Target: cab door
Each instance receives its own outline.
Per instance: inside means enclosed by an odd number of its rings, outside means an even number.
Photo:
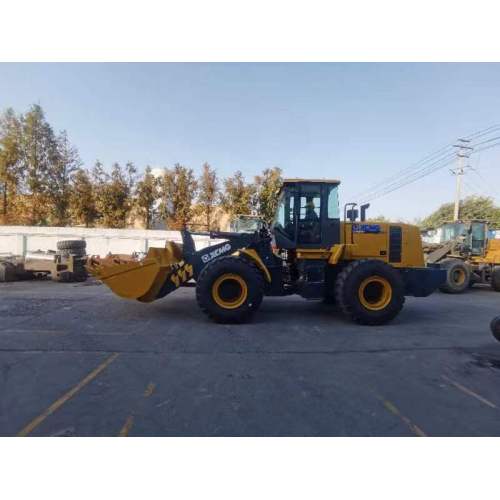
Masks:
[[[333,245],[340,242],[340,226],[338,192],[338,184],[324,183],[303,183],[297,193],[298,220],[297,229],[297,246],[304,248],[329,248]]]
[[[322,237],[321,230],[322,213],[321,192],[321,185],[305,183],[301,185],[298,195],[298,212],[297,241],[298,247],[317,247],[321,246]]]

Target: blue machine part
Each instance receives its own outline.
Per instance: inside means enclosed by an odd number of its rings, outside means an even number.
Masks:
[[[352,229],[353,233],[379,233],[381,232],[381,228],[379,224],[353,224]]]

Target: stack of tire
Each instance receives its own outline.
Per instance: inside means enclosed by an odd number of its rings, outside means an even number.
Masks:
[[[85,281],[88,276],[85,268],[86,258],[86,242],[83,240],[63,240],[58,242],[57,243],[57,254],[60,255],[62,260],[68,259],[69,257],[73,257],[74,266],[73,271],[74,272],[64,271],[60,274],[59,281]]]

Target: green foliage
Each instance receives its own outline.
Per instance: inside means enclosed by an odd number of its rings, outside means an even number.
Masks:
[[[146,229],[150,229],[154,218],[156,214],[156,202],[159,196],[160,180],[156,178],[151,171],[151,167],[147,166],[143,178],[137,183],[136,190],[136,196],[135,203],[138,210],[138,214],[143,218]]]
[[[100,162],[97,162],[92,172],[95,186],[95,191],[96,207],[101,223],[104,227],[115,228],[124,228],[127,224],[127,218],[132,207],[132,192],[134,184],[134,178],[136,170],[133,164],[128,162],[124,169],[117,163],[113,164],[111,174],[105,172]]]
[[[78,224],[83,224],[87,227],[93,225],[97,217],[96,200],[95,198],[94,187],[88,171],[83,169],[79,169],[73,174],[69,203],[70,211],[72,219]]]
[[[221,194],[220,201],[222,207],[229,215],[233,219],[238,215],[250,215],[252,212],[253,204],[255,193],[255,185],[245,183],[245,180],[241,171],[237,171],[234,176],[224,179],[224,192]]]
[[[222,193],[216,171],[206,162],[197,181],[192,169],[177,164],[160,179],[156,179],[148,166],[136,185],[136,168],[130,163],[123,167],[115,163],[109,172],[98,161],[91,171],[83,168],[77,150],[70,142],[66,132],[55,133],[41,106],[34,104],[22,115],[8,108],[0,117],[0,222],[34,225],[49,224],[53,225],[82,224],[88,227],[97,224],[105,227],[122,228],[130,224],[133,207],[149,229],[158,211],[163,216],[169,228],[178,229],[190,226],[195,215],[201,217],[204,226],[210,230],[217,226],[216,213],[221,207],[233,219],[238,215],[258,215],[269,222],[273,217],[276,206],[276,193],[281,183],[281,170],[277,167],[266,169],[255,179],[255,183],[246,183],[241,171],[224,180]]]
[[[496,206],[491,198],[480,196],[470,196],[461,201],[460,205],[459,218],[462,220],[478,219],[490,221],[490,229],[500,228],[500,207]],[[420,221],[420,226],[427,229],[435,228],[446,222],[453,221],[454,203],[447,203],[442,205],[434,212]]]
[[[179,164],[175,164],[173,169],[167,170],[161,180],[160,190],[161,194],[160,213],[165,221],[167,228],[175,230],[186,228],[192,220],[194,215],[193,202],[197,194],[198,184],[192,169]]]
[[[6,110],[0,120],[0,181],[2,197],[2,213],[4,222],[17,222],[21,220],[31,225],[50,224],[63,225],[68,222],[68,214],[71,174],[81,165],[76,148],[70,144],[66,132],[56,135],[46,119],[42,108],[38,105],[34,105],[23,115],[16,115],[12,109]]]
[[[30,196],[30,207],[28,219],[30,225],[47,224],[50,208],[46,202],[49,193],[50,175],[51,167],[58,161],[58,147],[56,137],[52,128],[45,118],[45,114],[39,105],[33,105],[30,109],[22,118],[22,128],[21,145],[22,149],[21,160],[23,192]]]
[[[205,163],[202,168],[203,170],[198,182],[199,187],[198,202],[199,213],[202,217],[205,223],[206,229],[208,231],[212,230],[214,225],[214,214],[220,194],[219,186],[219,182],[216,171],[210,167],[209,163]]]
[[[276,210],[278,199],[277,194],[283,182],[282,174],[282,170],[277,167],[265,169],[261,175],[255,177],[255,193],[254,204],[256,209],[257,215],[269,224],[272,222]]]
[[[56,139],[57,148],[55,156],[48,171],[48,182],[46,190],[48,199],[51,203],[51,225],[65,226],[68,222],[68,211],[70,203],[71,193],[71,186],[70,182],[72,174],[82,165],[76,148],[70,144],[65,130]]]
[[[20,167],[21,147],[21,121],[10,107],[4,112],[0,118],[0,186],[2,222],[5,224],[10,222],[10,200],[15,196],[21,175]]]

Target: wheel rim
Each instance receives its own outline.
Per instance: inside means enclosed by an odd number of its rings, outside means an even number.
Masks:
[[[367,309],[373,311],[378,311],[384,309],[391,302],[392,296],[392,286],[385,278],[378,276],[372,276],[362,281],[358,291],[359,302]]]
[[[466,278],[466,274],[464,270],[460,268],[456,268],[458,269],[453,270],[451,274],[452,281],[457,285],[463,285],[465,282]]]
[[[248,288],[244,279],[239,275],[232,273],[227,273],[218,277],[212,285],[212,296],[215,303],[220,307],[227,309],[235,309],[241,306],[246,300],[248,296]]]

